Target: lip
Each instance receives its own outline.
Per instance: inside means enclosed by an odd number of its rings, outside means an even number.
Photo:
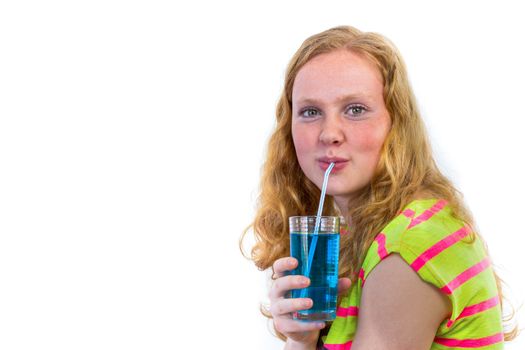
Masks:
[[[346,159],[338,157],[322,157],[318,159],[318,160],[322,162],[328,163],[335,162],[333,163],[341,162],[345,162],[349,160],[347,159]]]
[[[332,172],[335,172],[341,170],[347,165],[348,161],[348,160],[341,158],[321,158],[318,160],[320,168],[324,171],[329,167],[330,163],[335,163],[334,168],[333,166]]]

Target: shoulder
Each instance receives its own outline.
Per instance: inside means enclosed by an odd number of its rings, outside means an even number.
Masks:
[[[423,281],[411,267],[397,254],[390,254],[374,268],[363,287],[359,315],[359,321],[353,348],[362,349],[385,346],[390,349],[426,349],[430,348],[438,328],[442,321],[447,318],[450,313],[451,308],[449,300],[435,287]]]
[[[375,239],[384,247],[384,255],[391,253],[399,253],[405,260],[411,264],[416,271],[437,255],[444,257],[452,253],[458,253],[458,250],[463,251],[475,249],[480,250],[478,245],[473,246],[467,243],[475,241],[476,236],[465,222],[455,217],[446,200],[440,199],[420,199],[412,202],[400,211],[399,215],[390,222]]]
[[[453,294],[451,288],[459,287],[457,278],[461,276],[478,279],[477,274],[486,270],[482,276],[491,277],[490,262],[483,241],[471,228],[468,224],[457,218],[452,214],[452,210],[444,200],[427,200],[414,203],[410,208],[404,210],[404,214],[408,217],[407,225],[400,236],[391,252],[397,252],[423,280],[439,288],[446,294]],[[468,284],[468,288],[462,288],[461,293],[457,294],[474,293],[476,288],[485,288],[485,283]]]
[[[423,259],[428,256],[423,254],[435,245],[433,252],[437,253],[439,248],[445,248],[442,241],[452,234],[456,232],[458,233],[448,238],[445,243],[452,243],[465,237],[468,233],[462,222],[453,217],[446,201],[438,199],[424,199],[422,200],[415,200],[401,210],[397,216],[386,225],[376,237],[369,248],[363,264],[364,278],[374,269],[376,265],[391,253],[398,253],[410,264],[414,263],[414,269],[418,270],[417,265],[422,263],[418,258]]]

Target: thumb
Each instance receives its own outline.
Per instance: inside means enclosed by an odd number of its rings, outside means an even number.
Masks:
[[[340,278],[338,282],[338,293],[339,295],[343,295],[351,286],[351,280],[348,278]]]

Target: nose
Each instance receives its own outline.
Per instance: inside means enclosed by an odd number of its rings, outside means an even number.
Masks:
[[[321,131],[319,138],[320,142],[321,142],[327,145],[336,145],[340,144],[344,141],[344,137],[343,126],[338,116],[334,115],[330,116],[326,116],[323,121]]]

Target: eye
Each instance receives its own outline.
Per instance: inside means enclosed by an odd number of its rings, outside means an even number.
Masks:
[[[359,116],[360,116],[366,112],[367,110],[365,106],[361,105],[351,105],[347,108],[346,113],[349,114],[354,117]]]
[[[320,113],[317,109],[313,108],[306,108],[302,110],[299,113],[301,117],[308,118],[316,117],[316,116],[320,115]]]

